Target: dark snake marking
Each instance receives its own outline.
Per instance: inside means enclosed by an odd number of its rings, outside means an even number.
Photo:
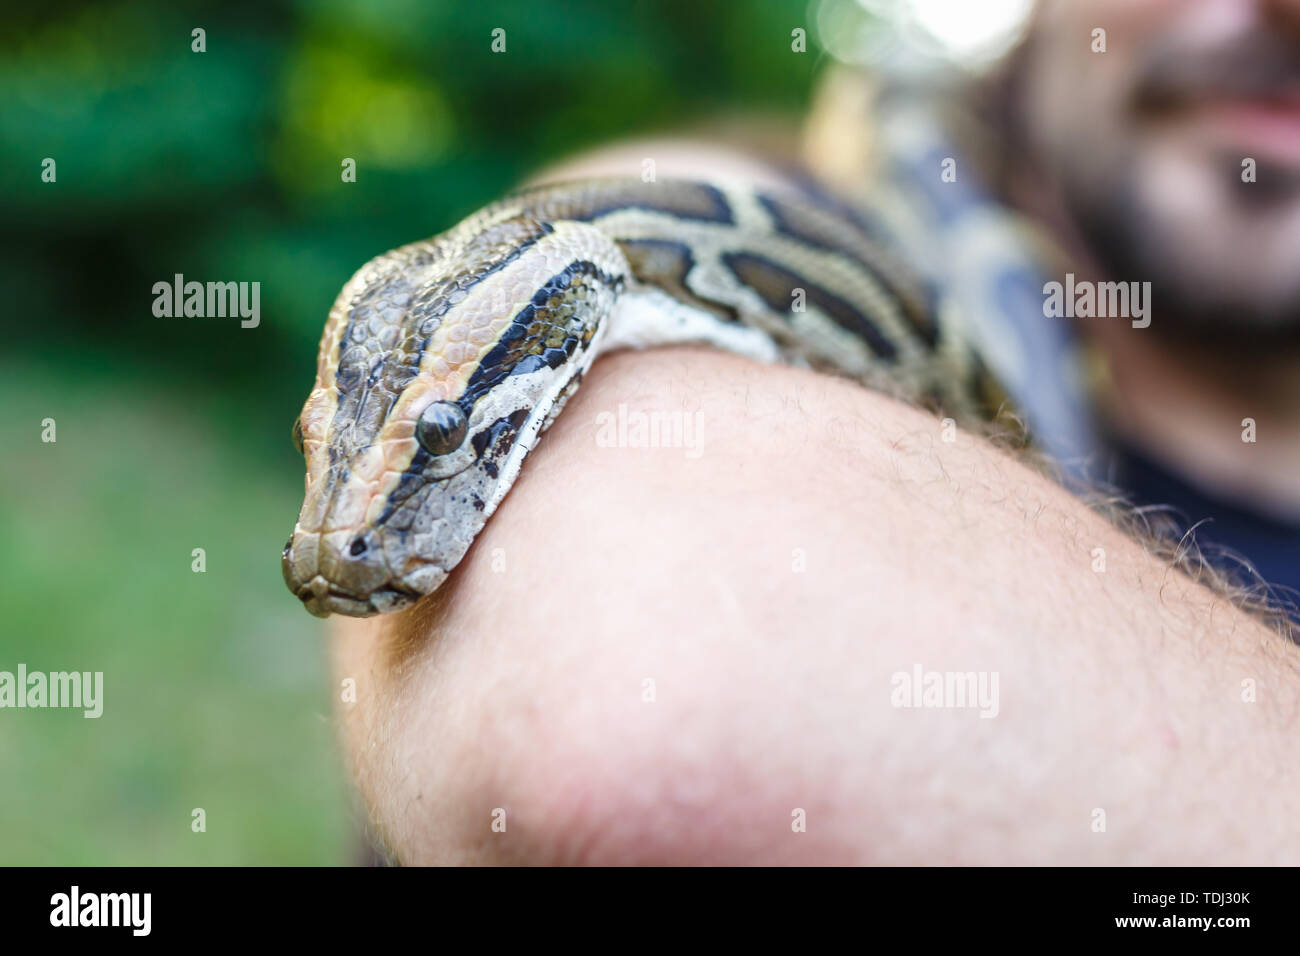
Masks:
[[[579,259],[545,282],[534,295],[532,301],[517,313],[491,350],[481,359],[457,402],[468,417],[480,397],[510,375],[533,371],[545,365],[556,369],[574,355],[579,345],[588,343],[596,328],[593,324],[580,339],[567,330],[567,319],[586,303],[584,291],[599,284],[614,293],[622,287],[623,277],[610,275],[589,261]],[[420,445],[387,502],[378,523],[382,524],[413,494],[425,485],[424,470],[433,457]],[[499,457],[497,450],[510,446],[502,443],[506,436],[521,427],[528,414],[528,409],[521,409],[496,421],[473,436],[472,443],[479,459]],[[495,478],[496,461],[488,459],[483,466]]]
[[[358,448],[376,434],[402,391],[416,378],[427,347],[448,311],[483,280],[507,267],[544,237],[554,232],[552,224],[526,216],[517,216],[486,227],[469,242],[464,259],[474,264],[412,293],[408,270],[367,290],[349,312],[335,378],[339,396],[334,418],[335,428],[350,420]],[[398,340],[386,347],[380,338],[392,329]]]
[[[571,356],[579,341],[566,331],[565,326],[579,304],[584,304],[587,292],[598,292],[597,285],[617,293],[622,288],[624,277],[610,275],[588,260],[577,260],[548,280],[534,295],[532,301],[515,316],[494,347],[480,361],[458,402],[468,417],[479,397],[510,375],[534,370],[546,364],[555,369]],[[587,342],[594,331],[594,325],[586,334]],[[531,357],[537,357],[538,361],[528,363]]]
[[[690,246],[682,242],[664,239],[645,238],[617,240],[635,276],[641,281],[659,288],[675,298],[710,312],[722,321],[738,323],[741,319],[734,305],[696,293],[687,283],[687,279],[696,262]]]
[[[873,240],[858,220],[836,204],[817,195],[806,197],[817,206],[793,204],[768,194],[758,193],[757,199],[770,215],[777,232],[822,250],[841,254],[864,268],[879,282],[894,301],[906,321],[932,350],[938,345],[939,328],[934,318],[935,296],[923,283],[905,281],[909,273],[886,248]],[[855,236],[844,231],[846,221],[861,233]]]
[[[865,314],[840,297],[809,281],[806,276],[802,276],[758,255],[744,252],[724,253],[723,260],[739,281],[753,288],[774,312],[784,315],[790,314],[795,290],[802,289],[807,299],[827,314],[835,323],[866,342],[878,357],[888,361],[897,360],[897,348],[875,325]]]

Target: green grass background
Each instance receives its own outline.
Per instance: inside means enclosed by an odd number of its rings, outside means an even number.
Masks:
[[[789,31],[812,26],[799,0],[612,2],[389,0],[177,6],[157,1],[72,4],[8,11],[0,48],[0,464],[0,669],[104,671],[105,711],[97,721],[73,711],[0,710],[0,864],[348,863],[357,857],[348,786],[336,745],[321,623],[306,614],[281,583],[278,555],[299,507],[303,470],[288,433],[313,376],[315,344],[332,298],[358,265],[392,246],[441,231],[539,166],[586,146],[742,110],[797,112],[806,102],[819,54],[792,55]],[[151,285],[178,272],[196,280],[260,281],[262,326],[246,331],[233,319],[155,319]],[[357,159],[358,182],[340,182],[341,158]],[[506,54],[489,52],[492,28],[507,30]],[[207,30],[207,53],[190,52],[192,28]],[[57,160],[57,183],[40,182],[42,158]],[[42,419],[57,420],[57,443],[41,443]],[[190,571],[194,547],[206,549],[207,573]],[[207,832],[191,832],[193,808],[206,810]]]

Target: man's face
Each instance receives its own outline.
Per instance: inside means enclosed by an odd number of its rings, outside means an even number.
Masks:
[[[1061,183],[1071,212],[1110,280],[1153,281],[1154,322],[1166,332],[1300,330],[1300,0],[1044,0],[1025,74],[1028,122],[1038,153]],[[1105,29],[1105,52],[1093,52],[1095,29]],[[1254,182],[1242,181],[1246,159],[1254,159]]]

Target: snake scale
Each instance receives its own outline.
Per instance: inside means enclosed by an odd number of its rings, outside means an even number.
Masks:
[[[514,482],[525,457],[573,394],[594,358],[611,349],[701,342],[764,362],[781,362],[833,373],[926,405],[959,421],[990,417],[1002,400],[1000,390],[956,316],[858,211],[815,190],[759,188],[743,183],[678,180],[601,179],[531,188],[492,204],[435,238],[399,247],[368,262],[344,287],[331,310],[319,348],[316,381],[293,432],[307,464],[305,500],[282,560],[285,582],[311,613],[362,616],[396,611],[435,591],[464,555]]]

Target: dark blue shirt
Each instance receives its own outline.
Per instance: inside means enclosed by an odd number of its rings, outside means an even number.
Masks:
[[[1242,567],[1223,551],[1227,549],[1249,565],[1268,583],[1279,587],[1281,599],[1292,604],[1292,616],[1300,620],[1295,607],[1300,599],[1300,525],[1250,510],[1240,503],[1210,496],[1135,449],[1121,442],[1113,442],[1113,481],[1138,504],[1170,505],[1180,526],[1186,528],[1199,524],[1195,532],[1196,540],[1213,563],[1231,572]]]

